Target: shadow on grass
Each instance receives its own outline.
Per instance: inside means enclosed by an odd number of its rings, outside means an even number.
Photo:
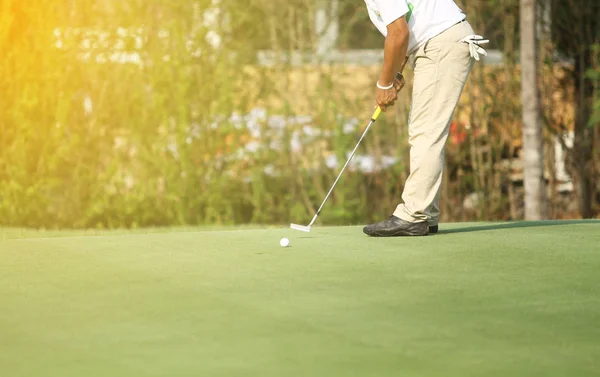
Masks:
[[[452,229],[440,229],[439,235],[448,234],[470,232],[494,230],[512,229],[521,228],[539,227],[568,225],[585,224],[596,224],[600,225],[600,220],[553,220],[551,221],[523,221],[515,222],[497,223],[488,225],[474,226],[470,226],[462,228]]]

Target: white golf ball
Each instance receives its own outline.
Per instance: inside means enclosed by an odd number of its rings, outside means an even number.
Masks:
[[[290,242],[288,238],[282,238],[280,241],[280,245],[283,247],[288,247],[290,244]]]

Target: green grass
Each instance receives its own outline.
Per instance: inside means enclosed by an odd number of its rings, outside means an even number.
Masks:
[[[0,376],[14,377],[149,376],[462,376],[598,376],[600,372],[600,221],[488,224],[443,224],[443,233],[431,237],[375,239],[362,235],[360,227],[314,227],[310,234],[282,228],[209,231],[159,230],[117,233],[4,231],[0,247]],[[278,240],[285,235],[292,240],[292,248],[280,248]]]

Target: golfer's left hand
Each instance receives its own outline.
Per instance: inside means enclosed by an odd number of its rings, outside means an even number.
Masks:
[[[405,82],[404,78],[402,74],[398,73],[395,78],[394,81],[394,88],[395,88],[397,93],[399,93],[401,91],[405,84]]]

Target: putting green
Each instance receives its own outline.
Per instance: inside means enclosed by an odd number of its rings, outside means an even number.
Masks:
[[[44,239],[34,232],[4,230],[0,248],[0,376],[14,377],[149,376],[446,376],[597,376],[600,370],[600,221],[487,224],[443,224],[441,235],[417,238],[370,238],[362,235],[360,227],[314,227],[310,234],[283,228],[234,230],[119,233],[104,232],[99,237],[84,233],[50,233]],[[279,239],[284,236],[291,239],[291,248],[280,248]]]

